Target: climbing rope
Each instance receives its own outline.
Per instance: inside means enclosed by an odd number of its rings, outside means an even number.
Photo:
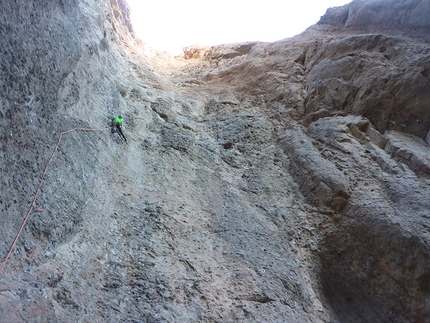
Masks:
[[[98,129],[82,128],[73,128],[73,129],[60,133],[58,141],[52,154],[47,163],[39,184],[34,197],[32,201],[29,209],[14,240],[0,268],[0,277],[10,256],[19,237],[33,209],[36,211],[43,211],[40,209],[36,208],[35,204],[38,196],[44,179],[51,162],[58,149],[60,143],[62,139],[63,135],[65,135],[75,131],[105,131],[111,128]]]

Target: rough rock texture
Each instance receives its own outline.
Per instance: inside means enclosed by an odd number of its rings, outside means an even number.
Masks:
[[[61,132],[78,127],[98,131],[75,131],[64,135],[44,181],[36,204],[11,256],[0,275],[0,316],[3,322],[413,322],[428,322],[430,317],[430,43],[430,1],[355,0],[343,7],[330,9],[319,23],[296,37],[272,43],[244,43],[205,48],[185,48],[183,56],[174,58],[154,51],[134,37],[125,0],[0,1],[1,85],[0,118],[1,131],[0,252],[5,256],[32,201],[44,169]],[[105,129],[111,116],[124,115],[127,144]]]

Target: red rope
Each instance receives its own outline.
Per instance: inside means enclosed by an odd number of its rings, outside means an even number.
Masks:
[[[32,210],[35,209],[35,204],[38,196],[44,179],[50,164],[52,160],[58,149],[60,143],[62,139],[63,135],[68,134],[74,131],[105,131],[111,128],[100,129],[78,128],[74,128],[72,129],[61,133],[55,148],[50,158],[47,163],[39,184],[32,202],[28,211],[15,238],[4,260],[0,269],[0,275],[1,275],[6,264],[20,235],[30,215]]]

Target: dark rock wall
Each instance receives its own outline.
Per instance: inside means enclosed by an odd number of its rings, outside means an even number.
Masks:
[[[430,24],[428,19],[429,13],[429,4],[427,0],[410,0],[393,2],[389,0],[370,1],[362,0],[356,0],[344,6],[328,9],[326,14],[320,19],[319,24],[325,24],[353,29],[359,29],[367,31],[376,28],[382,30],[391,32],[396,31],[405,31],[420,36],[426,37],[425,30],[429,28]]]
[[[430,315],[429,260],[430,159],[428,141],[430,122],[429,42],[425,38],[430,1],[354,1],[343,7],[329,10],[319,23],[296,37],[272,43],[250,43],[186,49],[182,58],[156,53],[133,36],[127,3],[122,0],[90,1],[1,1],[0,140],[1,152],[0,229],[0,253],[5,256],[27,210],[61,132],[77,127],[97,129],[93,132],[75,131],[64,136],[47,174],[35,206],[43,212],[33,212],[4,271],[0,275],[0,316],[7,322],[341,322],[425,322]],[[123,114],[128,144],[106,130],[111,116]]]
[[[82,51],[78,28],[80,16],[77,1],[2,1],[0,17],[1,49],[2,47],[0,76],[1,82],[1,96],[0,110],[1,138],[0,142],[2,163],[0,165],[3,190],[1,201],[2,220],[5,226],[1,234],[2,243],[1,248],[3,254],[7,251],[6,241],[11,241],[14,229],[29,206],[41,175],[53,146],[58,138],[58,131],[64,122],[57,114],[58,91],[62,82],[77,64]],[[52,239],[57,241],[66,235],[63,231],[70,232],[77,219],[72,217],[71,222],[63,221],[65,228],[59,230]],[[37,235],[43,235],[43,227],[34,226]],[[82,180],[76,177],[76,184]]]
[[[366,34],[364,35],[348,36],[329,40],[322,44],[313,58],[306,66],[309,71],[309,75],[307,87],[308,97],[306,104],[306,111],[311,113],[323,109],[334,110],[340,113],[350,113],[366,116],[382,134],[386,130],[394,129],[416,135],[424,139],[430,126],[430,82],[425,73],[430,60],[430,53],[427,45],[417,44],[412,43],[400,37],[392,37],[379,34]]]

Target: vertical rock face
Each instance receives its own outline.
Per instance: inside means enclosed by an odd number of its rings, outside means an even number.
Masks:
[[[308,81],[308,99],[306,107],[309,112],[316,112],[321,108],[332,109],[346,113],[360,114],[368,117],[381,133],[389,129],[398,129],[425,138],[430,123],[428,108],[430,84],[426,71],[430,68],[428,46],[421,44],[411,44],[404,41],[401,37],[369,34],[365,34],[330,40],[323,44],[309,64],[310,71]]]
[[[296,37],[272,43],[244,43],[205,48],[185,48],[183,57],[169,57],[151,50],[133,35],[126,1],[0,1],[1,83],[0,120],[1,130],[0,253],[6,255],[28,209],[31,215],[0,277],[0,317],[6,322],[415,322],[426,322],[430,316],[430,146],[430,86],[429,1],[356,0],[343,7],[330,9],[319,23]],[[111,118],[121,113],[124,118],[127,144],[106,128]],[[44,170],[62,132],[80,128],[63,135],[35,204],[31,204]]]
[[[1,175],[3,187],[0,205],[3,229],[1,235],[1,241],[11,241],[15,226],[28,204],[36,182],[41,176],[40,169],[43,169],[50,146],[54,144],[56,131],[62,117],[57,112],[59,108],[57,101],[62,80],[70,74],[76,66],[82,53],[82,49],[78,31],[78,24],[80,17],[77,1],[66,1],[58,3],[46,3],[46,8],[41,11],[39,2],[31,1],[1,2],[2,9],[0,29],[2,50],[0,78],[1,90],[0,113],[1,135]],[[71,213],[51,232],[48,225],[44,224],[38,228],[55,241],[67,231],[73,231],[74,222],[80,217]],[[83,202],[77,196],[77,206]],[[6,251],[4,244],[2,252]],[[80,177],[77,182],[83,181]]]
[[[375,31],[375,27],[380,30],[384,30],[390,32],[403,30],[408,33],[415,32],[418,28],[421,37],[426,35],[426,30],[430,25],[428,18],[430,12],[428,0],[407,0],[400,2],[395,2],[388,0],[372,1],[356,0],[345,6],[328,9],[327,13],[320,19],[319,24],[325,24],[344,27],[348,29],[358,29]]]

